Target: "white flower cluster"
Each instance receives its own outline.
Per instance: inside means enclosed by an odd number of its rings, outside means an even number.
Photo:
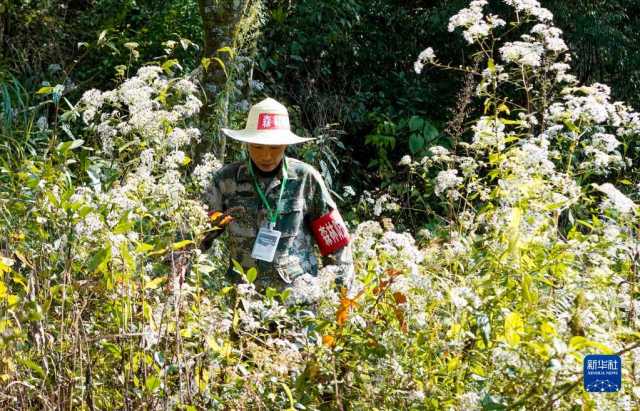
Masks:
[[[139,69],[136,76],[128,79],[117,89],[104,92],[93,89],[84,93],[77,107],[82,113],[82,118],[87,125],[94,127],[102,143],[102,148],[105,154],[112,155],[114,146],[131,141],[137,142],[145,141],[177,148],[188,144],[199,139],[199,131],[194,128],[182,129],[178,127],[171,129],[172,126],[193,116],[199,112],[202,103],[195,95],[197,88],[191,81],[184,79],[171,83],[162,75],[162,68],[155,66],[147,66]],[[169,110],[161,101],[174,100]],[[96,120],[96,115],[100,110],[101,114]],[[171,130],[168,136],[166,130]]]
[[[457,176],[459,170],[455,169],[447,169],[439,172],[436,178],[435,193],[437,196],[441,196],[443,193],[447,193],[453,195],[454,200],[459,197],[459,193],[455,190],[463,181],[462,177]]]
[[[535,67],[539,67],[542,62],[542,57],[545,51],[544,46],[540,43],[536,42],[518,41],[505,43],[500,49],[501,56],[506,62],[513,63],[524,66]]]
[[[192,177],[203,191],[207,190],[211,181],[212,174],[217,170],[222,167],[222,163],[217,159],[213,153],[206,153],[203,158],[200,164],[194,169]]]
[[[352,186],[345,186],[343,189],[343,197],[348,198],[350,198],[355,197],[356,193]]]
[[[618,190],[615,186],[610,183],[606,183],[602,184],[594,184],[595,188],[607,195],[607,199],[602,203],[601,208],[605,210],[611,208],[612,208],[623,214],[627,214],[637,210],[638,206],[630,199]]]
[[[135,77],[128,79],[117,89],[103,92],[92,90],[85,93],[77,106],[85,122],[95,129],[102,144],[102,154],[106,157],[112,156],[111,167],[129,170],[121,179],[113,184],[105,191],[99,178],[94,178],[91,187],[79,187],[72,198],[78,205],[78,209],[91,209],[86,215],[76,214],[76,234],[86,241],[110,244],[112,256],[119,257],[121,247],[130,247],[130,243],[138,240],[136,231],[123,229],[152,212],[155,219],[175,222],[179,231],[200,232],[206,228],[207,217],[204,208],[199,202],[187,199],[180,169],[190,161],[182,148],[200,140],[200,133],[197,128],[189,126],[190,117],[199,111],[202,102],[193,94],[198,91],[196,86],[187,79],[169,80],[163,76],[163,70],[155,65],[140,68]],[[205,155],[205,163],[196,167],[195,180],[204,179],[210,170],[220,165],[212,158]],[[118,165],[121,155],[113,156],[115,152],[120,153],[127,149],[137,161],[132,168]],[[111,233],[119,225],[119,234]],[[108,168],[109,162],[99,163]],[[78,254],[79,259],[86,257]]]
[[[472,128],[474,133],[473,138],[472,147],[477,150],[484,150],[491,149],[500,151],[504,150],[506,144],[505,139],[505,125],[500,121],[487,116],[482,116]]]
[[[419,75],[422,71],[425,63],[433,63],[436,57],[434,52],[432,48],[428,47],[419,54],[418,59],[414,63],[414,71]]]
[[[462,309],[469,306],[473,308],[478,309],[481,305],[481,300],[479,296],[469,287],[454,287],[449,290],[450,302],[458,309]]]
[[[400,205],[395,201],[397,200],[387,193],[380,196],[375,202],[373,210],[373,214],[376,216],[380,216],[382,214],[383,210],[387,210],[392,212],[396,212],[400,210]]]
[[[545,22],[553,20],[553,15],[548,9],[541,7],[540,2],[536,0],[503,0],[505,4],[509,5],[515,8],[517,12],[533,17],[541,22]]]
[[[580,121],[590,123],[600,124],[610,121],[615,128],[621,126],[626,120],[624,116],[626,112],[625,108],[620,103],[616,104],[610,104],[610,88],[604,84],[596,83],[591,86],[568,87],[563,90],[564,98],[564,102],[556,102],[549,107],[548,112],[551,120],[560,124],[565,120],[569,119],[575,123]]]
[[[463,34],[469,45],[488,36],[492,29],[503,26],[507,23],[502,19],[494,15],[485,16],[483,12],[484,7],[489,3],[485,0],[473,0],[468,7],[461,10],[455,15],[451,17],[449,21],[448,30],[451,32],[460,27],[464,29]]]
[[[411,164],[412,162],[411,156],[409,155],[404,155],[398,163],[399,166],[407,166]]]
[[[531,29],[531,33],[539,36],[542,40],[547,51],[551,51],[556,53],[560,53],[564,52],[568,50],[567,46],[563,39],[561,38],[562,32],[559,28],[545,24],[541,23],[536,25]]]
[[[322,268],[316,276],[306,273],[296,278],[290,288],[291,293],[286,303],[287,305],[300,304],[315,304],[321,301],[329,301],[335,305],[339,302],[338,296],[334,288],[335,280],[340,271],[340,267],[333,265],[327,265]]]

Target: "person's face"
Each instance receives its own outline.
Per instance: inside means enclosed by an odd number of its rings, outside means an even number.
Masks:
[[[286,145],[268,145],[254,144],[250,143],[248,146],[249,155],[259,169],[265,172],[269,172],[275,169],[283,158],[286,147]]]

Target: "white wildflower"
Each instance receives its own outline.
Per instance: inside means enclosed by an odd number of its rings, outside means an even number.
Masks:
[[[453,169],[448,169],[450,170],[440,171],[437,176],[436,181],[435,194],[439,196],[444,192],[457,186],[462,183],[463,179],[457,176],[459,170]]]
[[[419,54],[418,59],[414,63],[414,71],[418,74],[420,74],[423,68],[425,63],[434,63],[435,59],[435,53],[431,47],[428,47]]]
[[[157,78],[162,72],[162,68],[158,66],[144,66],[138,70],[136,75],[140,80],[144,81],[149,82]]]
[[[48,128],[48,121],[46,116],[42,116],[40,117],[39,117],[36,123],[37,126],[40,131],[46,131]]]
[[[317,302],[323,295],[322,289],[318,277],[305,273],[295,279],[292,287],[290,287],[291,293],[287,304],[311,304]]]
[[[458,397],[459,409],[466,411],[474,411],[482,409],[481,402],[481,396],[477,392],[471,391],[465,393]]]
[[[169,136],[167,142],[170,147],[177,148],[190,143],[190,137],[183,128],[175,127]]]
[[[202,163],[197,166],[196,167],[193,172],[193,178],[203,190],[207,190],[211,181],[212,173],[222,167],[221,162],[217,159],[213,153],[206,153],[203,158]]]
[[[530,42],[516,41],[514,42],[506,42],[499,50],[503,60],[525,66],[536,67],[540,66],[543,53],[544,53],[544,47],[541,43],[535,42]]]
[[[406,166],[411,164],[411,156],[407,155],[403,156],[398,164],[400,166]]]
[[[487,116],[482,116],[472,128],[474,132],[473,141],[473,147],[479,149],[493,148],[502,151],[505,147],[505,132],[504,134],[505,125],[501,122]]]
[[[343,197],[350,198],[350,197],[354,197],[356,194],[352,186],[345,186],[343,190]]]
[[[594,184],[595,188],[607,195],[608,201],[604,202],[604,207],[608,208],[609,206],[614,208],[621,213],[629,213],[637,209],[637,205],[630,199],[618,190],[616,187],[609,183],[605,183],[600,185]]]
[[[77,223],[74,229],[78,237],[91,237],[98,231],[104,228],[104,224],[100,216],[93,212],[87,214],[84,219]]]
[[[170,168],[176,168],[181,166],[185,164],[186,156],[184,152],[180,150],[178,150],[171,152],[165,159],[165,165]]]
[[[540,2],[536,0],[504,0],[505,3],[514,7],[518,12],[522,12],[533,17],[537,18],[538,20],[544,22],[553,20],[553,14],[547,9],[540,6]]]

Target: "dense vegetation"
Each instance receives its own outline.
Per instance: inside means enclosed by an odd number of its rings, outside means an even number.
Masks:
[[[0,408],[5,409],[560,409],[634,410],[640,408],[640,174],[640,115],[632,108],[638,104],[637,4],[631,1],[572,2],[523,0],[483,1],[249,1],[232,42],[212,56],[202,55],[205,39],[198,1],[57,1],[21,0],[0,2],[0,118]],[[256,269],[245,272],[246,284],[231,286],[222,279],[226,267],[224,241],[218,241],[206,252],[190,251],[188,270],[176,262],[179,252],[199,243],[213,226],[201,197],[213,169],[244,154],[241,147],[218,138],[220,124],[242,127],[250,103],[268,95],[288,103],[297,133],[318,137],[317,142],[289,150],[319,168],[333,189],[352,232],[358,283],[353,290],[333,288],[334,266],[325,266],[318,277],[303,274],[286,292],[255,293]],[[588,353],[618,353],[623,358],[623,387],[618,394],[590,394],[582,386],[582,360]],[[225,73],[225,87],[212,90],[206,77],[215,69]]]

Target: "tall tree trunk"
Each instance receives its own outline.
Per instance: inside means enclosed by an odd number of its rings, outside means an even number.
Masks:
[[[198,0],[200,14],[203,21],[204,43],[203,57],[211,61],[203,76],[205,93],[208,101],[203,108],[201,115],[205,118],[218,113],[218,124],[213,124],[213,132],[220,134],[220,144],[216,154],[219,159],[223,162],[225,154],[226,139],[219,131],[221,127],[226,126],[227,122],[229,101],[228,88],[228,79],[224,67],[230,67],[238,45],[238,38],[239,28],[253,3],[259,0]],[[196,158],[200,158],[205,153],[212,149],[212,138],[203,138],[201,143],[196,148]],[[220,51],[223,47],[229,47],[232,52]]]

